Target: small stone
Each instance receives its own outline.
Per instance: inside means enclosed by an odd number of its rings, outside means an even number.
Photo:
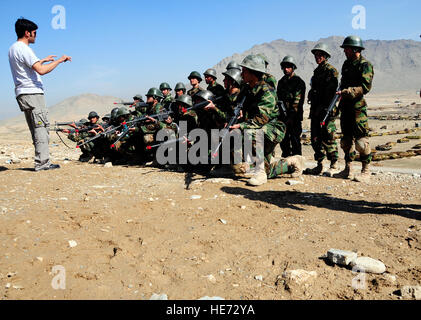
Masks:
[[[43,262],[43,257],[36,257],[37,260],[41,262]]]
[[[421,286],[405,286],[400,289],[401,296],[404,298],[409,299],[421,300]]]
[[[19,290],[24,289],[24,287],[19,285],[13,285],[13,288]]]
[[[6,289],[9,289],[11,287],[11,283],[7,283],[5,286]]]
[[[205,276],[208,280],[209,281],[212,283],[216,283],[217,279],[216,281],[215,275],[214,277],[211,273],[210,275]]]
[[[70,240],[69,242],[69,246],[72,248],[77,246],[77,242],[73,240]]]
[[[330,249],[327,253],[327,257],[332,263],[346,266],[350,264],[353,260],[357,259],[357,253],[350,251],[341,250],[337,249]]]
[[[168,300],[168,296],[165,294],[158,294],[154,293],[149,300]]]
[[[104,164],[104,168],[108,168],[113,167],[112,162],[108,162]]]
[[[227,221],[223,219],[219,219],[220,222],[225,225],[226,223],[227,225]]]
[[[192,200],[201,199],[202,196],[200,195],[193,195],[189,198]]]
[[[262,275],[258,275],[254,277],[256,280],[263,281],[263,276]]]
[[[240,207],[242,210],[246,209],[246,206],[242,206]]]
[[[59,200],[64,201],[68,201],[68,198],[64,197],[60,198],[59,199]]]
[[[289,180],[285,183],[288,185],[292,185],[291,186],[295,185],[304,184],[304,183],[303,181]]]
[[[300,269],[296,269],[298,270],[292,270],[283,272],[282,277],[282,278],[296,282],[297,284],[301,284],[305,282],[307,282],[316,278],[317,276],[317,272],[315,271],[308,271]]]
[[[110,232],[108,229],[100,229],[100,231],[104,232],[108,232],[106,233]]]
[[[386,270],[386,266],[380,261],[373,259],[369,257],[359,257],[352,261],[351,261],[350,265],[354,268],[352,269],[357,269],[363,272],[370,273],[383,274]]]

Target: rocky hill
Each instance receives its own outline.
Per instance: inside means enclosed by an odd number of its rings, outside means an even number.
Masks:
[[[363,42],[366,49],[362,53],[369,61],[373,63],[375,74],[372,92],[378,93],[391,91],[412,90],[419,90],[421,83],[420,79],[421,69],[421,42],[417,42],[412,40],[395,40],[391,41],[377,40],[368,40]],[[298,66],[296,73],[301,76],[308,86],[314,70],[317,66],[311,53],[311,49],[319,42],[325,42],[328,46],[331,52],[332,57],[330,61],[340,72],[345,56],[340,46],[343,42],[344,37],[333,36],[328,38],[323,38],[318,41],[312,41],[290,42],[280,39],[271,42],[253,46],[252,48],[242,53],[236,53],[230,57],[227,57],[214,66],[219,76],[219,82],[222,82],[222,75],[228,63],[233,60],[240,63],[245,56],[249,54],[262,53],[267,57],[270,63],[268,68],[270,73],[275,76],[278,81],[281,77],[280,61],[287,55],[291,55],[296,59]]]

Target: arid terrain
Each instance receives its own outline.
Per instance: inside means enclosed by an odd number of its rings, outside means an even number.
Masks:
[[[55,134],[51,133],[50,150],[53,161],[61,165],[62,169],[36,173],[32,171],[33,149],[27,129],[15,135],[2,126],[0,148],[0,241],[2,248],[0,255],[0,299],[149,299],[154,294],[166,294],[169,299],[198,299],[205,296],[229,299],[393,299],[408,299],[399,293],[402,286],[421,286],[421,156],[373,162],[371,184],[366,184],[320,176],[284,177],[271,180],[259,187],[247,186],[244,179],[213,178],[154,168],[150,164],[144,167],[112,166],[78,162],[79,150],[65,147]],[[330,248],[346,250],[381,261],[387,266],[384,274],[364,274],[359,289],[353,286],[356,277],[361,277],[349,268],[330,263],[323,257]],[[393,114],[406,114],[414,116],[421,113],[420,98],[414,94],[369,96],[370,115]],[[385,132],[415,128],[421,120],[369,120],[373,132]],[[381,144],[408,136],[421,135],[421,130],[408,134],[376,136],[370,139],[372,149]],[[54,289],[58,275],[52,271],[56,265],[65,269],[65,283],[59,283],[66,289]],[[397,144],[389,152],[407,150],[420,143],[420,138]],[[303,149],[309,168],[315,164],[311,146],[305,145]],[[302,270],[298,279],[287,275],[293,270]],[[398,98],[403,102],[399,107],[393,102]],[[304,129],[309,130],[309,121],[305,120]],[[290,180],[299,181],[294,185],[286,184]],[[68,145],[74,147],[73,143],[66,139]]]

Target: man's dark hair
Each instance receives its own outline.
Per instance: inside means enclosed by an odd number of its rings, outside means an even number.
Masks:
[[[25,31],[27,31],[31,32],[38,29],[38,26],[33,22],[29,20],[22,18],[21,18],[17,20],[15,24],[15,30],[18,38],[20,39],[20,38],[24,37],[25,33]]]

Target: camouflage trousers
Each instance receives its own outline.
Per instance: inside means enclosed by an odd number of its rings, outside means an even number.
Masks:
[[[311,144],[314,151],[314,159],[319,162],[321,162],[326,158],[331,161],[337,161],[339,156],[337,143],[335,137],[336,127],[335,123],[335,119],[330,118],[322,128],[320,124],[321,120],[320,118],[316,117],[311,119]]]
[[[343,136],[341,140],[341,147],[345,153],[345,161],[348,162],[354,161],[356,157],[356,151],[360,152],[360,158],[361,162],[368,164],[372,161],[372,153],[368,142],[369,124],[368,126],[367,108],[364,100],[361,100],[359,103],[350,105],[341,104],[341,114],[340,119],[341,129]]]

